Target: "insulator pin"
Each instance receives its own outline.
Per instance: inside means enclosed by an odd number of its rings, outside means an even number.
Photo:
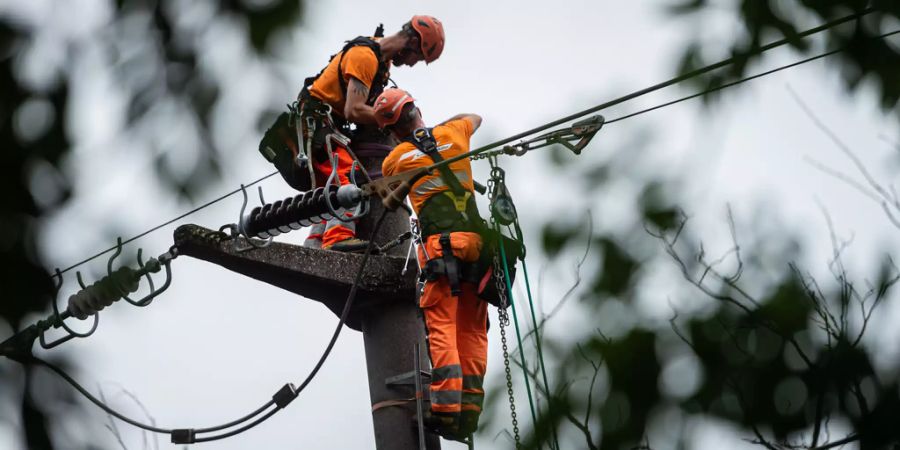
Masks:
[[[335,213],[344,214],[364,201],[362,191],[358,186],[348,184],[338,187],[333,185],[328,188],[320,187],[283,200],[278,201],[254,208],[241,219],[241,226],[247,236],[265,239],[335,218],[327,203],[338,207]]]

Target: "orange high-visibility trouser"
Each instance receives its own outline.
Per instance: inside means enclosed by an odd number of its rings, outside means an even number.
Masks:
[[[487,361],[487,303],[476,296],[476,285],[466,282],[461,283],[462,293],[457,297],[452,297],[447,276],[441,276],[437,280],[426,282],[420,301],[429,340],[429,349],[432,362],[431,407],[433,412],[448,414],[459,414],[462,410],[477,417],[482,409],[484,396],[483,383]],[[482,245],[479,234],[468,232],[455,232],[450,235],[451,246],[455,256],[466,262],[477,261]],[[424,264],[427,259],[441,257],[443,253],[439,241],[440,235],[430,235],[424,245],[427,257],[420,246],[419,261]]]
[[[310,240],[321,239],[321,247],[327,248],[338,242],[355,237],[355,222],[343,222],[335,218],[333,218],[324,223],[324,231],[316,226],[307,239]],[[338,176],[340,185],[350,184],[349,175],[353,163],[353,159],[345,147],[337,145],[333,149],[334,153],[338,156]],[[323,186],[327,180],[332,170],[331,162],[327,160],[313,163],[313,168],[315,173],[318,186]]]

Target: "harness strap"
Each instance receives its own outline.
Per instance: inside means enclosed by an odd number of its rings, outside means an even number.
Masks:
[[[348,42],[342,50],[337,69],[338,71],[338,80],[342,94],[346,99],[347,89],[347,83],[343,76],[342,63],[345,55],[350,48],[361,45],[366,47],[373,51],[378,62],[378,67],[375,75],[373,79],[369,97],[366,103],[373,103],[375,99],[383,90],[387,83],[387,66],[382,60],[382,55],[380,45],[372,39],[364,36],[360,36]]]
[[[467,282],[478,285],[481,284],[485,274],[482,264],[478,261],[474,262],[465,262],[457,259],[457,263],[459,268],[459,277],[462,282]],[[442,257],[428,260],[422,269],[422,279],[426,281],[434,281],[440,277],[446,275],[446,263]]]
[[[432,132],[432,128],[419,128],[414,131],[408,140],[421,151],[431,158],[434,163],[439,163],[445,160],[437,149],[437,144]],[[451,190],[456,197],[464,197],[472,195],[461,185],[459,180],[447,165],[438,168],[441,177]],[[459,199],[453,199],[457,204],[457,210],[464,211],[466,199],[465,198],[460,201]],[[458,208],[461,203],[463,205],[462,209]]]
[[[449,283],[452,296],[456,297],[461,294],[460,279],[460,274],[459,259],[453,254],[450,237],[450,232],[444,232],[440,234],[439,242],[442,248],[443,257],[442,257],[445,267],[446,274]]]
[[[343,96],[346,98],[347,90],[347,85],[342,68],[343,59],[348,50],[354,47],[362,45],[370,49],[375,55],[378,62],[378,66],[370,88],[370,93],[366,104],[372,104],[387,84],[389,78],[388,73],[389,68],[387,63],[383,60],[380,45],[374,39],[364,36],[359,36],[346,42],[340,53],[337,69],[338,73],[338,82]],[[305,91],[308,96],[308,88],[324,73],[328,66],[327,64],[316,76],[305,78],[303,87],[300,96],[303,96]],[[383,34],[376,30],[375,37],[382,37],[378,35]],[[336,54],[330,57],[329,60],[333,60]]]

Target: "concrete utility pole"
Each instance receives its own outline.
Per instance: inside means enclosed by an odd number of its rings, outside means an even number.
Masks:
[[[388,378],[414,371],[414,344],[419,342],[421,349],[420,367],[429,368],[424,341],[424,330],[417,316],[415,279],[417,272],[414,258],[405,276],[401,274],[405,260],[406,244],[393,249],[386,255],[370,256],[346,324],[349,328],[363,332],[371,404],[415,397],[415,389],[411,379],[407,384],[385,383]],[[176,229],[174,240],[181,253],[216,264],[233,271],[320,302],[336,314],[340,315],[363,255],[327,251],[276,242],[267,247],[241,252],[235,251],[234,241],[221,239],[220,233],[195,225],[185,225]],[[376,450],[419,450],[419,439],[414,420],[415,401],[373,410],[373,420]],[[389,213],[374,241],[383,246],[408,230],[408,215],[404,210]],[[376,199],[371,202],[371,213],[358,223],[358,236],[365,238],[371,235],[375,220],[382,212],[381,202]],[[428,432],[425,439],[427,450],[440,450],[439,437]],[[238,238],[238,247],[248,246],[244,238]]]

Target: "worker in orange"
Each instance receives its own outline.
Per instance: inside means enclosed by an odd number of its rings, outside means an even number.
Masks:
[[[282,114],[280,128],[278,122],[267,132],[289,138],[286,146],[265,146],[262,142],[259,149],[279,170],[288,183],[299,190],[307,190],[314,186],[323,186],[332,172],[333,159],[337,159],[336,174],[341,185],[350,183],[350,175],[355,157],[348,149],[356,147],[375,131],[376,119],[371,105],[389,81],[389,66],[413,66],[420,61],[431,63],[442,54],[445,39],[442,23],[434,17],[417,14],[395,34],[384,37],[380,26],[373,37],[360,36],[347,42],[340,52],[332,56],[328,65],[317,75],[306,79],[292,115]],[[305,245],[340,251],[358,251],[366,248],[367,242],[356,237],[354,222],[335,218],[313,227]],[[384,151],[376,157],[382,158],[391,147],[383,145]]]
[[[481,250],[484,221],[480,218],[473,196],[474,183],[469,158],[451,163],[446,169],[424,176],[412,185],[409,198],[420,223],[422,242],[418,250],[420,266],[426,282],[419,301],[424,317],[432,366],[429,422],[444,436],[456,439],[471,435],[476,430],[484,399],[483,383],[487,359],[487,303],[477,296],[475,284],[461,276],[478,261]],[[384,177],[426,166],[469,151],[471,137],[481,124],[481,118],[474,114],[460,114],[430,129],[425,127],[420,111],[410,94],[400,89],[387,89],[375,101],[374,112],[379,126],[401,141],[384,160],[382,170]]]

